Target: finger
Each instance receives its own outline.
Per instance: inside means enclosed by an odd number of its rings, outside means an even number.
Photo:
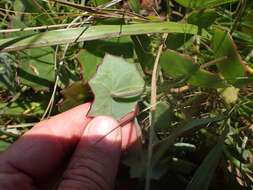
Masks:
[[[107,190],[112,189],[117,170],[121,149],[121,128],[117,126],[120,124],[115,120],[109,117],[99,116],[94,119],[90,122],[85,130],[82,138],[78,145],[76,150],[70,163],[66,171],[63,176],[63,179],[59,186],[59,190],[80,189],[98,190],[99,189]]]
[[[30,176],[34,177],[34,179],[38,181],[42,178],[47,177],[60,167],[62,161],[65,157],[70,151],[77,143],[79,141],[85,127],[90,119],[86,117],[86,115],[90,107],[90,104],[84,104],[68,111],[51,118],[51,119],[43,121],[38,124],[28,132],[24,135],[17,141],[5,152],[0,156],[0,172],[11,171],[16,170]]]
[[[137,129],[135,124],[133,123],[135,122],[131,122],[122,127],[121,132],[122,130],[122,150],[124,151],[128,149],[133,145],[135,144],[138,138],[137,133]]]
[[[138,107],[136,107],[136,109],[132,112],[129,113],[122,118],[121,117],[120,123],[124,123],[124,125],[122,127],[122,150],[125,151],[130,148],[131,148],[131,146],[135,144],[138,138],[137,129],[137,125],[136,127],[135,122],[134,120],[138,112]]]

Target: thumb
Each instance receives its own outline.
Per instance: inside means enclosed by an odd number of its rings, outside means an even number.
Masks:
[[[121,128],[113,129],[118,126],[118,122],[110,117],[103,116],[99,116],[92,120],[87,126],[85,130],[82,138],[78,145],[70,163],[66,171],[63,175],[63,178],[59,186],[59,190],[77,190],[81,189],[98,190],[108,190],[113,189],[114,182],[117,171],[120,156],[121,148]],[[110,133],[108,132],[113,131]]]

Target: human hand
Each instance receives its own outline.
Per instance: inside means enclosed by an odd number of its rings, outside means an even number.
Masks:
[[[119,127],[111,131],[120,124],[110,117],[100,116],[93,119],[86,116],[91,104],[87,103],[55,116],[48,120],[45,120],[39,123],[18,140],[6,151],[0,155],[0,189],[17,190],[25,190],[50,189],[55,188],[61,190],[77,190],[81,189],[94,190],[107,190],[112,189],[117,171],[121,151],[127,148],[137,140],[136,129],[133,123],[129,123],[122,127]]]

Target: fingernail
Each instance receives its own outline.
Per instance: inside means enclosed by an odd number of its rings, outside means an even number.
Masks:
[[[99,116],[95,118],[87,125],[87,126],[84,132],[84,135],[87,136],[89,143],[94,144],[101,144],[103,141],[107,141],[112,142],[121,141],[121,133],[120,129],[119,124],[115,119],[105,116]]]

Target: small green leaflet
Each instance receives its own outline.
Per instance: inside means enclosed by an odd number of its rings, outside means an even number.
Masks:
[[[227,59],[219,62],[217,65],[219,71],[224,78],[226,80],[230,83],[232,84],[236,83],[237,80],[244,77],[245,75],[244,67],[242,59],[237,49],[237,47],[232,37],[228,32],[218,29],[216,29],[213,36],[213,46],[215,58],[226,57],[227,57]]]
[[[178,52],[170,50],[167,50],[162,53],[160,60],[160,64],[164,72],[170,76],[174,78],[187,80],[187,83],[197,87],[208,88],[221,88],[225,87],[225,83],[224,82],[219,76],[212,73],[203,69],[199,68],[197,64],[194,64],[194,62],[192,58],[186,55],[178,53]]]
[[[54,52],[53,48],[49,47],[46,47],[42,48],[35,48],[29,49],[22,51],[19,52],[19,57],[18,62],[19,64],[18,75],[22,84],[29,86],[36,90],[49,90],[50,86],[53,86],[55,77],[54,62]]]
[[[119,119],[128,113],[134,110],[137,102],[144,89],[145,82],[141,76],[135,64],[126,62],[123,58],[114,56],[107,54],[104,58],[102,65],[100,65],[95,76],[88,82],[95,96],[95,100],[93,104],[89,113],[90,116],[97,116],[102,115],[111,116],[117,119]]]

